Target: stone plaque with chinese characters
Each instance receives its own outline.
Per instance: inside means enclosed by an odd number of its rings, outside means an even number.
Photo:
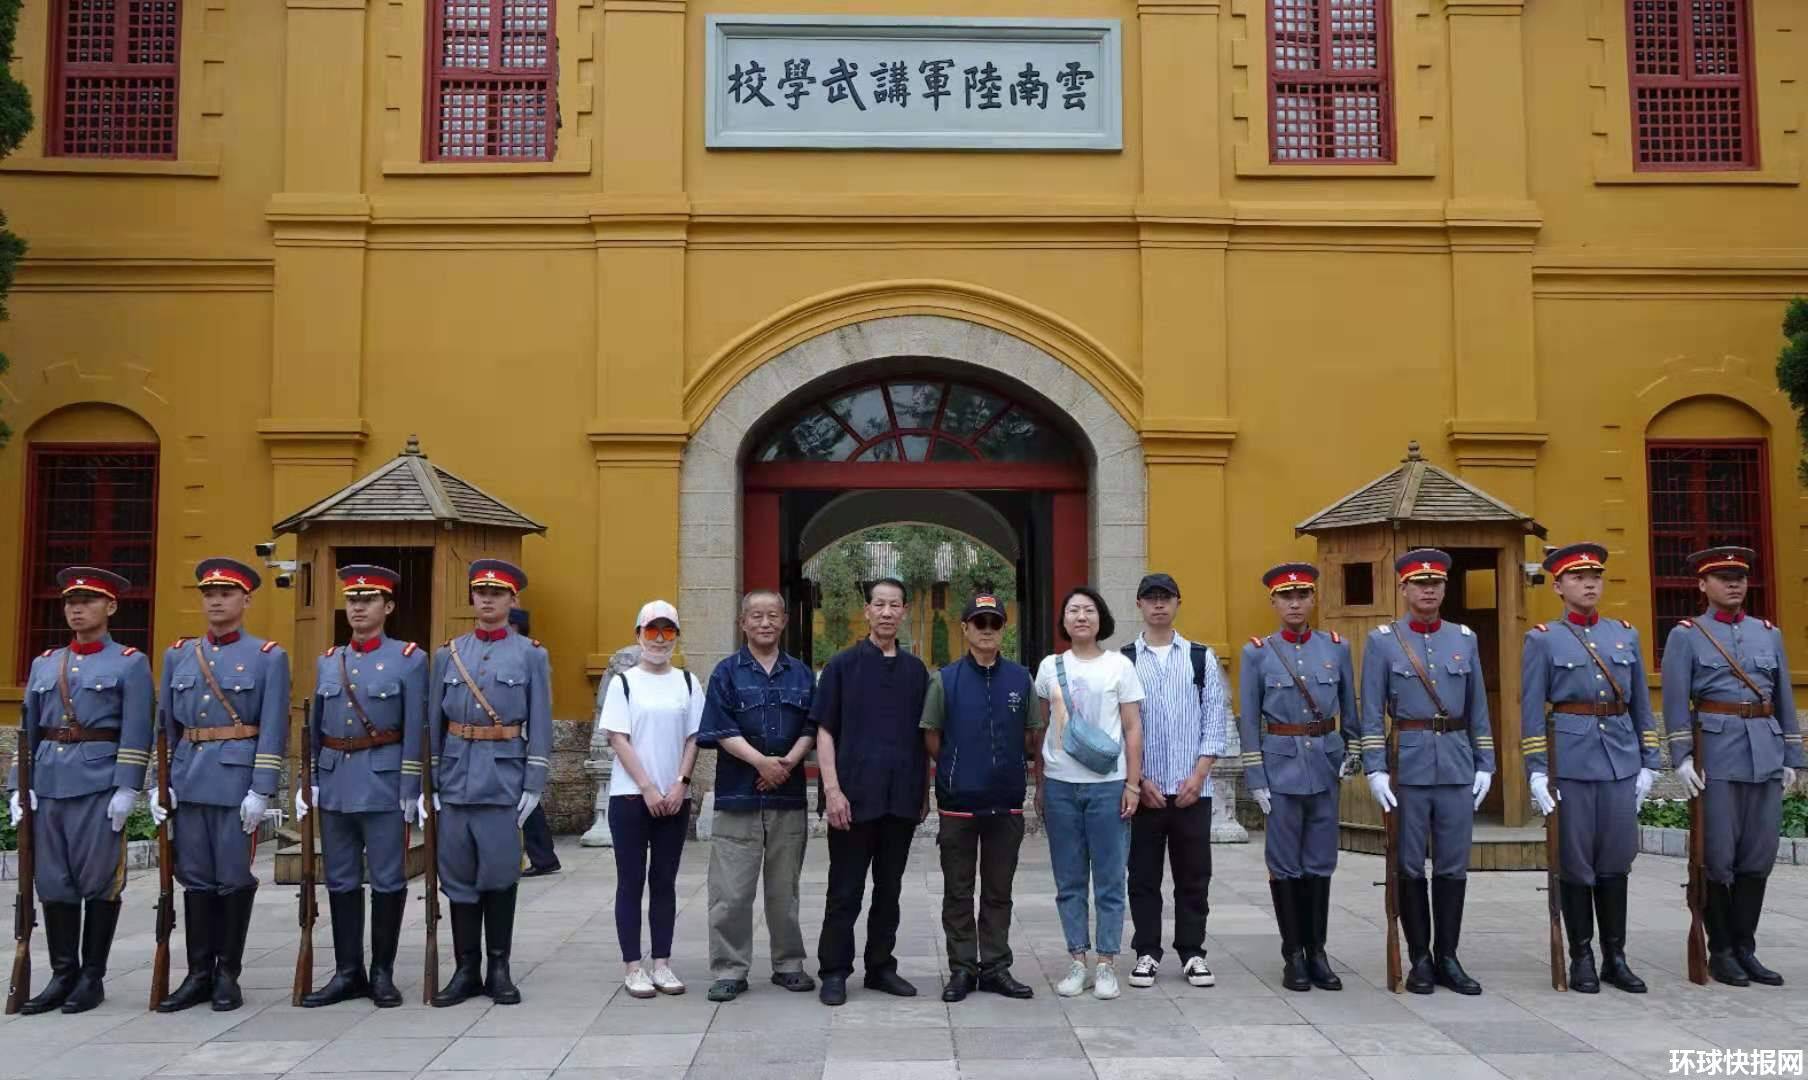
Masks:
[[[707,27],[705,107],[706,145],[713,148],[1073,150],[1114,151],[1122,149],[1120,28],[1117,20],[797,16],[709,16]]]

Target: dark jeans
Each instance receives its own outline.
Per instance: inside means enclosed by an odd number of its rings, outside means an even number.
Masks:
[[[1008,939],[1013,909],[1012,886],[1025,829],[1022,815],[1001,814],[979,817],[941,816],[938,842],[944,885],[942,920],[951,971],[977,975],[1010,968],[1013,958]],[[974,907],[976,876],[981,891],[976,928]]]
[[[1169,796],[1163,808],[1140,807],[1131,819],[1131,843],[1128,864],[1128,893],[1133,925],[1132,952],[1160,960],[1164,954],[1161,946],[1163,858],[1166,854],[1174,876],[1175,920],[1174,949],[1183,963],[1194,956],[1205,956],[1204,941],[1208,909],[1208,888],[1211,875],[1211,798],[1202,798],[1185,809],[1174,806],[1174,796]]]
[[[561,865],[554,850],[553,835],[548,824],[543,805],[537,805],[521,827],[525,852],[531,866],[537,870]]]
[[[819,974],[824,977],[852,975],[854,952],[854,925],[861,911],[869,867],[873,883],[873,895],[868,917],[864,964],[868,976],[896,970],[894,951],[900,918],[899,897],[917,821],[913,818],[889,816],[853,824],[848,830],[828,829],[829,869],[826,906],[818,950]]]
[[[690,820],[690,801],[677,813],[663,817],[653,817],[640,796],[612,796],[609,802],[608,816],[618,877],[614,906],[616,926],[624,963],[638,962],[642,956],[640,940],[642,893],[647,893],[647,918],[651,928],[651,956],[656,959],[670,958],[676,909],[675,882]]]

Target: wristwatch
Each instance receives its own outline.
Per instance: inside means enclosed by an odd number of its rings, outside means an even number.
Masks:
[[[691,778],[687,774],[678,778],[678,782],[688,787],[691,785]]]

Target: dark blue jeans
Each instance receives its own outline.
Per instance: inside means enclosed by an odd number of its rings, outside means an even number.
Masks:
[[[612,796],[609,803],[608,816],[618,877],[614,908],[617,931],[624,962],[631,963],[641,960],[641,901],[643,890],[647,895],[647,918],[651,928],[651,956],[656,959],[670,958],[676,909],[675,882],[691,815],[689,799],[679,812],[665,817],[653,817],[640,796]]]

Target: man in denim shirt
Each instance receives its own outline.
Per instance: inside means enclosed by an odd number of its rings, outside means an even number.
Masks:
[[[739,620],[747,645],[715,666],[707,687],[698,746],[718,749],[713,834],[708,883],[712,986],[707,997],[713,1001],[730,1001],[746,990],[753,942],[752,903],[762,876],[774,971],[771,982],[793,992],[813,991],[816,982],[802,970],[805,952],[799,921],[799,883],[808,829],[804,780],[800,765],[814,743],[815,727],[809,717],[815,681],[809,666],[778,647],[787,621],[785,601],[776,591],[756,590],[743,596]]]

